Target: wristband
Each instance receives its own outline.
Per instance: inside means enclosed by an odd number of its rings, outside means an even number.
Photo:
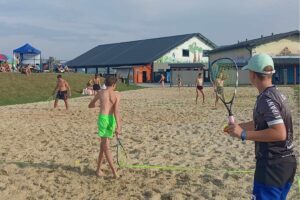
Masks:
[[[245,144],[246,143],[247,133],[245,129],[244,128],[241,134],[241,139],[243,144]]]

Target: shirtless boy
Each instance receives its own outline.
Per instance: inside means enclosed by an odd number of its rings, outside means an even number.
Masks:
[[[222,71],[216,79],[214,83],[214,91],[216,96],[215,101],[215,108],[217,105],[217,101],[218,103],[219,98],[217,94],[221,95],[223,98],[224,100],[224,92],[223,90],[225,89],[223,88],[224,86],[225,75],[224,77],[223,73]]]
[[[164,88],[164,83],[166,78],[165,77],[162,73],[161,75],[161,78],[159,82],[160,83],[162,88]]]
[[[67,81],[63,79],[62,80],[62,75],[58,75],[57,78],[57,84],[53,93],[54,95],[56,91],[57,92],[54,104],[54,108],[56,108],[58,104],[58,100],[60,99],[64,100],[65,106],[68,111],[68,109],[69,107],[67,99],[69,97],[71,97],[71,89]]]
[[[103,176],[104,174],[101,168],[102,162],[105,156],[112,171],[114,179],[118,177],[116,169],[114,166],[112,156],[110,149],[110,141],[113,137],[115,132],[118,138],[121,133],[121,117],[119,108],[120,100],[120,95],[114,91],[116,87],[117,78],[112,76],[106,78],[105,82],[106,90],[100,90],[93,99],[90,103],[88,107],[91,108],[96,108],[96,102],[100,100],[100,110],[98,120],[98,134],[101,138],[100,151],[98,158],[98,163],[96,171],[96,176]]]
[[[100,79],[98,74],[95,74],[95,76],[92,80],[93,86],[93,91],[94,95],[101,89],[100,86]]]
[[[182,83],[181,77],[178,73],[177,79],[177,83],[179,91],[180,93],[180,87],[181,89]]]
[[[202,73],[199,73],[196,79],[196,105],[198,100],[199,94],[200,92],[202,95],[202,99],[203,99],[202,103],[204,104],[205,96],[203,92],[203,78]]]

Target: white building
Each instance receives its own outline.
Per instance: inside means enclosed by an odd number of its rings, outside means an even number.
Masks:
[[[232,59],[237,63],[239,67],[246,65],[249,59],[254,55],[260,53],[267,53],[273,58],[275,66],[276,73],[273,77],[276,84],[295,84],[299,83],[299,67],[300,49],[299,34],[299,30],[278,34],[272,34],[268,36],[261,36],[260,38],[239,42],[235,44],[231,45],[222,46],[213,50],[209,52],[209,59],[210,63],[219,58],[228,57]],[[239,84],[249,84],[248,72],[239,70]]]

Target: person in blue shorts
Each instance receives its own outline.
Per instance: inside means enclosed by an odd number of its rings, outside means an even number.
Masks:
[[[240,138],[244,141],[249,140],[255,141],[255,146],[256,166],[254,178],[254,182],[252,195],[252,199],[257,200],[285,200],[293,182],[296,171],[297,164],[295,156],[293,152],[293,127],[291,113],[289,108],[287,99],[272,83],[272,74],[275,74],[273,59],[267,54],[257,54],[251,58],[243,70],[249,70],[249,78],[253,86],[257,88],[259,94],[256,101],[253,112],[253,121],[239,124],[236,123],[229,125],[226,131],[230,136]]]

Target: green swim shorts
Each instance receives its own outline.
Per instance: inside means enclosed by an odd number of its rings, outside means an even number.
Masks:
[[[116,127],[116,121],[114,115],[106,115],[100,114],[98,118],[98,135],[102,138],[113,138]]]

